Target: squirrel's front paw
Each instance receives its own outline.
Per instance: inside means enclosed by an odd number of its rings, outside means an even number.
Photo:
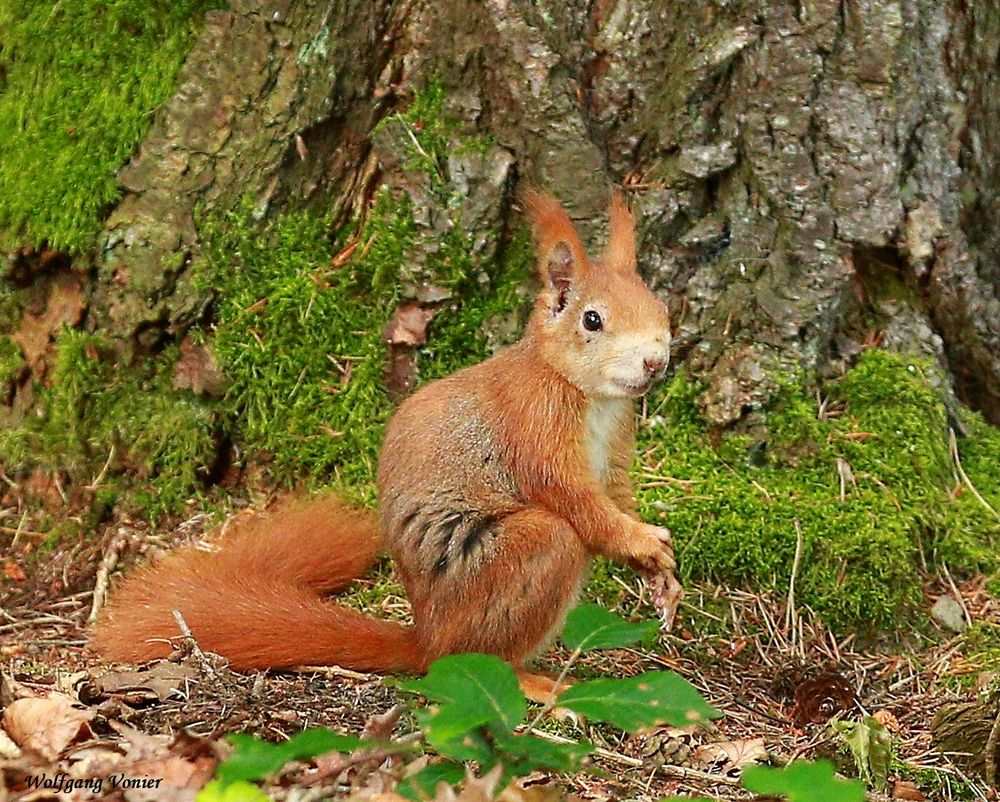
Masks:
[[[640,523],[637,527],[637,531],[630,545],[632,552],[630,559],[634,566],[640,570],[653,574],[673,572],[676,567],[673,545],[670,531],[666,528]]]

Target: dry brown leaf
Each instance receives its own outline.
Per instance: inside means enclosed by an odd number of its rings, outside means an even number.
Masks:
[[[404,710],[403,706],[397,704],[384,713],[371,715],[366,722],[361,737],[371,740],[389,740],[395,726]]]
[[[159,757],[168,753],[168,747],[170,743],[170,737],[166,735],[149,735],[122,722],[115,720],[108,720],[108,725],[123,738],[127,745],[127,757],[133,761]]]
[[[0,708],[6,707],[14,701],[23,698],[32,698],[36,695],[23,684],[15,680],[10,675],[0,673]]]
[[[492,802],[502,773],[502,766],[498,764],[492,770],[482,777],[475,777],[466,767],[466,778],[460,794],[456,796],[452,789],[443,784],[439,785],[438,793],[435,798],[435,802],[488,802]]]
[[[200,788],[209,781],[214,773],[216,762],[209,757],[200,757],[192,761],[173,755],[168,755],[161,758],[137,761],[129,766],[125,771],[128,776],[162,778],[163,784],[177,788]]]
[[[3,571],[6,578],[12,581],[18,582],[22,582],[26,580],[26,575],[22,567],[17,563],[9,561],[5,563]]]
[[[80,321],[85,303],[84,282],[77,274],[69,272],[63,272],[54,276],[50,284],[49,293],[44,312],[37,314],[25,311],[18,329],[12,334],[12,338],[20,345],[26,360],[34,373],[39,374],[51,340],[64,325],[74,326]]]
[[[881,709],[873,713],[873,718],[890,731],[894,733],[899,733],[901,729],[900,723],[893,713],[885,709]]]
[[[197,678],[197,671],[189,666],[162,661],[147,669],[139,670],[110,671],[93,679],[91,691],[96,698],[103,698],[109,695],[122,696],[128,701],[164,701],[180,693],[187,683]]]
[[[897,780],[894,785],[892,793],[892,799],[909,800],[913,802],[924,802],[926,798],[915,783],[903,780]]]
[[[383,331],[383,340],[388,344],[409,347],[414,347],[425,344],[427,340],[427,328],[437,311],[413,302],[405,302],[397,306],[390,320],[386,325]]]
[[[547,783],[522,787],[516,783],[512,783],[503,790],[498,798],[498,802],[572,802],[572,797],[568,800],[562,788],[553,783]]]
[[[718,765],[723,772],[737,769],[766,760],[768,754],[762,737],[709,743],[699,746],[694,753],[697,759],[707,764]]]
[[[94,737],[88,723],[93,717],[93,711],[79,709],[73,706],[71,699],[63,694],[54,693],[44,698],[27,698],[14,701],[4,711],[3,726],[13,741],[26,751],[31,751],[49,760],[55,760],[68,745]]]
[[[21,751],[17,744],[2,730],[0,730],[0,759],[12,760],[21,757]]]
[[[181,354],[174,366],[172,385],[174,389],[191,389],[195,394],[213,397],[221,397],[225,392],[228,383],[209,346],[202,344],[196,344],[187,336],[181,343]]]

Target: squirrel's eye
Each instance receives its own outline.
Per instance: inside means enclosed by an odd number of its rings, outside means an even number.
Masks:
[[[588,310],[584,312],[582,321],[584,328],[591,332],[602,330],[603,324],[600,314],[593,310]]]

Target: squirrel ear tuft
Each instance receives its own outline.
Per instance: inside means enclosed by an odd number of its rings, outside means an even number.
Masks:
[[[636,264],[635,221],[620,191],[616,189],[612,193],[609,210],[610,222],[610,234],[604,253],[604,261],[607,266],[615,270],[626,271],[634,271]]]
[[[547,302],[553,314],[559,314],[567,305],[570,291],[588,268],[588,263],[581,243],[572,222],[559,203],[552,195],[529,188],[521,192],[520,199],[533,228],[537,249],[539,274],[545,285]]]
[[[586,269],[587,263],[583,248],[572,222],[559,203],[552,195],[529,188],[520,193],[520,200],[532,225],[537,248],[539,272],[543,281],[552,286],[553,276],[562,281],[575,280]]]

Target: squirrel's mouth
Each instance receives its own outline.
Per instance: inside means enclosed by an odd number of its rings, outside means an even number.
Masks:
[[[652,377],[641,383],[632,383],[621,380],[617,380],[617,384],[630,396],[640,396],[646,393],[651,387],[655,380]]]

